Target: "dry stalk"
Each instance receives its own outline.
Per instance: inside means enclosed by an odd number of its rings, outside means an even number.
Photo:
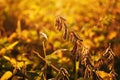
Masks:
[[[47,63],[48,62],[44,59],[46,58],[44,58],[37,52],[33,50],[33,53],[37,55],[40,59]],[[58,74],[59,70],[59,69],[52,64],[48,64],[53,68],[51,69],[55,70]]]

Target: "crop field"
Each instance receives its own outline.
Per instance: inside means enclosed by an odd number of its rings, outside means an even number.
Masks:
[[[120,80],[120,0],[0,0],[0,80]]]

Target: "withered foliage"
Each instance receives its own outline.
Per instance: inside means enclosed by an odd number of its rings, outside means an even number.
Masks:
[[[82,42],[83,40],[79,38],[79,37],[75,32],[71,31],[69,36],[69,40],[73,43],[77,43],[75,42],[80,41]]]
[[[98,67],[99,67],[104,64],[108,65],[111,64],[111,66],[110,71],[112,68],[113,66],[114,68],[114,59],[115,55],[111,48],[110,49],[110,44],[109,47],[104,51],[106,52],[102,54],[101,57],[97,62],[95,66]]]
[[[56,17],[55,26],[56,26],[58,31],[61,31],[64,27],[64,33],[63,38],[66,39],[67,39],[68,31],[68,29],[65,21],[66,21],[63,17],[59,16]]]
[[[68,71],[64,68],[60,68],[60,70],[58,74],[54,80],[69,80],[69,75]]]
[[[57,28],[57,30],[61,31],[63,27],[66,20],[62,17],[58,16],[57,15],[56,19],[55,23],[56,21],[55,25]]]
[[[81,60],[81,64],[85,66],[85,69],[84,78],[90,78],[90,80],[104,80],[96,73],[97,69],[95,69],[95,68],[90,61],[90,59],[88,55],[88,52],[84,57],[82,61]]]
[[[62,29],[63,28],[64,34],[63,34],[63,38],[66,39],[68,38],[68,40],[73,43],[74,46],[73,49],[72,49],[71,54],[74,56],[75,56],[76,59],[79,60],[79,57],[80,57],[80,53],[78,53],[82,51],[82,42],[83,40],[81,38],[79,38],[79,36],[74,31],[70,31],[68,30],[66,22],[65,22],[66,20],[63,17],[59,16],[56,19],[55,25],[58,31],[61,31]],[[64,28],[63,27],[64,27]]]
[[[62,31],[63,29],[64,33],[63,38],[65,39],[69,38],[68,39],[73,45],[73,49],[71,50],[71,54],[73,55],[76,60],[74,61],[79,61],[81,66],[82,64],[85,68],[84,73],[84,79],[89,78],[91,80],[104,80],[97,72],[102,65],[107,65],[110,71],[109,73],[112,77],[112,80],[116,80],[117,73],[115,72],[114,67],[114,59],[115,55],[113,51],[112,50],[110,44],[108,47],[105,51],[105,53],[103,53],[98,61],[93,65],[90,58],[91,58],[91,56],[88,49],[84,46],[83,46],[82,42],[83,40],[73,31],[69,31],[68,29],[65,21],[66,21],[65,19],[59,16],[59,17],[56,18],[56,21],[55,26],[56,26],[58,31]],[[62,70],[61,73],[63,74]],[[67,80],[69,79],[64,79]]]

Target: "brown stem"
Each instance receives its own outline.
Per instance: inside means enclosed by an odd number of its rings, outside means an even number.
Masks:
[[[45,59],[46,58],[44,58],[37,52],[33,50],[33,54],[34,53],[41,59],[45,62],[47,63]],[[52,64],[49,65],[57,72],[59,72],[59,69]]]

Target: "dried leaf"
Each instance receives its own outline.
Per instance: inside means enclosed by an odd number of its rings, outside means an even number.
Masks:
[[[70,31],[69,40],[74,43],[78,40],[81,41],[83,41],[83,40],[79,38],[79,37],[76,33],[72,31],[71,33]]]
[[[48,38],[46,34],[42,32],[39,32],[39,38],[41,39],[48,40]]]
[[[75,41],[79,39],[77,35],[73,32],[71,32],[70,35],[70,41],[75,42],[77,42]]]
[[[101,58],[96,62],[95,67],[95,68],[99,68],[100,66],[104,64],[102,59]]]
[[[116,70],[112,69],[110,72],[110,73],[113,78],[113,80],[117,80],[116,77],[117,76],[119,75],[114,71]]]
[[[61,31],[65,22],[65,19],[62,17],[58,16],[56,17],[55,26],[56,26],[58,31]]]
[[[58,74],[55,79],[56,80],[69,80],[69,76],[68,72],[65,68],[61,68]]]

